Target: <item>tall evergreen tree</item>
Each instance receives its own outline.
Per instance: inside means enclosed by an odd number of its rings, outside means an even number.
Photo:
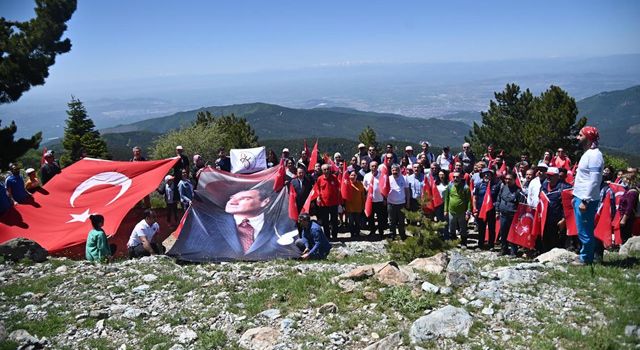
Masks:
[[[546,149],[562,147],[569,152],[576,151],[575,135],[586,122],[585,118],[575,121],[578,113],[575,100],[559,87],[553,85],[539,96],[534,96],[528,89],[523,92],[517,84],[507,84],[504,91],[494,93],[495,100],[491,100],[487,111],[481,113],[482,117],[482,126],[475,123],[466,140],[471,143],[478,155],[482,154],[488,145],[493,144],[495,148],[504,150],[508,161],[512,162],[518,159],[522,151],[528,151],[534,158],[542,155]]]
[[[378,148],[377,135],[374,129],[367,125],[363,130],[358,137],[359,141],[364,144],[368,147],[373,145],[377,150]]]
[[[14,135],[18,129],[14,121],[9,126],[5,127],[0,127],[0,171],[8,169],[8,165],[23,155],[30,149],[36,149],[39,145],[42,139],[42,133],[38,132],[29,139],[21,138],[14,142]],[[0,125],[1,126],[1,120]]]
[[[89,157],[100,158],[108,158],[108,153],[106,143],[100,136],[100,133],[95,128],[94,122],[88,116],[85,108],[80,100],[73,97],[68,104],[69,108],[67,112],[69,116],[66,122],[64,137],[62,142],[65,152],[61,158],[61,162],[63,167],[79,160],[82,156],[84,150]]]

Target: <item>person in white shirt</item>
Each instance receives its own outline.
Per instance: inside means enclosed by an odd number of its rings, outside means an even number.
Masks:
[[[602,181],[602,177],[604,162],[602,154],[598,149],[599,135],[597,128],[590,126],[585,126],[580,131],[577,137],[579,144],[585,151],[580,160],[576,170],[573,194],[573,205],[576,224],[578,232],[578,237],[582,244],[580,252],[579,259],[572,263],[574,265],[581,265],[592,264],[594,257],[595,242],[594,233],[594,221],[600,198],[600,185]]]
[[[145,217],[134,227],[127,244],[129,258],[136,258],[158,254],[162,254],[164,250],[162,245],[153,242],[153,238],[159,230],[159,225],[156,221],[156,215],[152,210],[148,209],[144,211]]]
[[[377,229],[381,237],[384,231],[387,227],[387,218],[388,220],[387,208],[384,202],[384,198],[380,192],[379,183],[380,174],[378,170],[378,164],[376,161],[372,161],[369,166],[371,171],[364,176],[363,183],[365,189],[367,192],[371,184],[373,187],[373,210],[372,214],[369,218],[369,224],[370,234],[374,235]],[[377,220],[377,227],[375,224],[374,216]]]
[[[396,235],[396,227],[402,240],[406,239],[405,224],[405,216],[402,210],[404,208],[409,209],[409,203],[408,198],[411,198],[410,188],[408,183],[400,173],[400,166],[394,163],[391,167],[391,176],[389,177],[390,189],[387,199],[387,210],[389,217],[391,235],[391,239],[394,239]]]
[[[533,207],[537,207],[539,200],[539,195],[541,188],[542,184],[546,178],[546,174],[548,167],[546,163],[541,162],[537,165],[536,172],[536,178],[532,179],[529,183],[526,188],[527,204]]]

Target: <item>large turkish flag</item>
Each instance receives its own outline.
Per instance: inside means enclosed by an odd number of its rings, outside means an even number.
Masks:
[[[104,230],[109,237],[114,234],[125,216],[138,202],[155,189],[177,161],[178,157],[157,161],[135,162],[119,162],[85,158],[64,169],[44,186],[44,190],[35,193],[30,203],[18,205],[0,217],[0,243],[19,237],[23,237],[37,242],[51,253],[60,253],[66,249],[85,243],[88,233],[92,228],[89,218],[90,214],[102,214],[105,219]]]

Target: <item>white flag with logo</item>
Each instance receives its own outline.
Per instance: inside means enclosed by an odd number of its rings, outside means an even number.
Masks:
[[[231,167],[231,173],[254,173],[266,169],[266,157],[265,146],[261,147],[244,149],[230,149]]]

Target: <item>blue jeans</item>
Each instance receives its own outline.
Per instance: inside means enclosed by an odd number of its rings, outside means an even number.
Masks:
[[[572,202],[577,229],[578,233],[578,237],[582,245],[580,252],[580,258],[582,262],[588,263],[592,263],[594,259],[595,240],[594,235],[594,223],[595,215],[600,201],[592,201],[587,204],[585,212],[581,212],[579,208],[581,201],[578,197],[574,197]]]

